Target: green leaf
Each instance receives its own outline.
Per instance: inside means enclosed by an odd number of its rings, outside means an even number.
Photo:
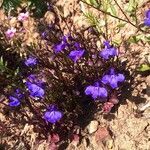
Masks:
[[[150,71],[150,66],[147,64],[142,64],[142,65],[138,70],[142,72],[146,71]]]
[[[117,16],[117,12],[115,7],[113,6],[115,5],[109,4],[109,6],[107,10],[107,12],[111,12],[109,13],[115,16]]]
[[[145,35],[143,34],[138,34],[140,35],[133,36],[129,38],[128,42],[133,43],[137,43],[142,40],[143,41],[145,41]]]
[[[125,23],[120,23],[116,26],[119,28],[121,28],[125,26],[127,24]]]
[[[137,6],[138,6],[138,4],[137,0],[129,0],[128,6],[127,4],[126,7],[126,11],[131,13],[135,11]]]
[[[93,6],[98,8],[98,6],[99,8],[101,4],[99,4],[101,3],[96,0],[85,0],[85,2],[91,5],[93,5]]]
[[[19,68],[18,68],[14,71],[14,75],[17,76],[19,72]]]
[[[22,1],[23,0],[4,0],[2,4],[2,7],[7,11],[12,10],[12,9],[17,7],[20,6],[20,5]]]
[[[105,21],[103,20],[101,20],[95,16],[92,12],[89,11],[89,12],[84,13],[84,15],[89,23],[92,25],[90,26],[94,26],[96,30],[100,33],[102,33],[102,27],[105,26]]]
[[[138,42],[136,36],[133,36],[129,38],[128,41],[130,43],[137,43]]]
[[[27,3],[31,5],[28,6],[31,8],[35,8],[33,11],[35,17],[42,17],[45,13],[47,11],[47,7],[46,3],[42,0],[27,0],[31,3]]]
[[[121,44],[122,40],[120,39],[116,39],[111,42],[116,46],[119,46]]]
[[[7,63],[5,61],[4,63],[3,57],[0,57],[0,71],[2,72],[6,71],[7,67]]]
[[[93,13],[89,11],[89,12],[84,13],[84,15],[88,21],[92,26],[96,26],[99,22],[97,17],[96,16],[95,17]]]

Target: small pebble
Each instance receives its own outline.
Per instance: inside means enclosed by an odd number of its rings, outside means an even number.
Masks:
[[[95,120],[94,120],[92,121],[91,121],[89,125],[88,124],[87,129],[89,133],[90,134],[94,133],[98,128],[99,123]]]

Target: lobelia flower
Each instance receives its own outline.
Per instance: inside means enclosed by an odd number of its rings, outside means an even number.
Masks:
[[[75,64],[79,58],[80,59],[83,55],[85,51],[86,50],[74,50],[70,52],[69,57],[71,59],[74,61]]]
[[[29,16],[29,12],[25,12],[27,13],[21,13],[18,15],[18,19],[19,21],[23,21],[27,20]]]
[[[30,83],[33,83],[41,87],[41,88],[45,88],[45,82],[46,82],[43,78],[39,78],[36,74],[32,74],[28,76],[27,79]],[[42,76],[41,74],[40,77]]]
[[[6,31],[5,34],[7,38],[11,38],[14,37],[14,36],[16,32],[16,28],[12,27]]]
[[[104,87],[100,87],[96,85],[94,86],[90,86],[92,85],[88,86],[87,86],[85,90],[85,94],[87,95],[91,95],[93,99],[102,98],[106,98],[108,96],[108,92],[107,91]]]
[[[35,57],[29,56],[29,58],[25,60],[25,65],[29,67],[32,67],[36,65],[37,63],[37,59]]]
[[[63,36],[62,39],[62,40],[59,44],[55,44],[53,48],[54,48],[54,52],[57,53],[61,52],[63,50],[67,47],[68,43],[67,45],[67,36]]]
[[[110,88],[116,89],[114,88],[118,88],[118,82],[122,82],[126,79],[125,78],[123,74],[115,74],[114,68],[111,68],[110,70],[110,74],[107,74],[103,76],[101,81],[102,81],[103,84],[108,84],[112,87]]]
[[[20,105],[20,101],[23,97],[23,95],[20,90],[21,89],[16,89],[15,94],[14,92],[13,96],[9,96],[9,101],[10,99],[9,106],[13,107],[18,106]]]
[[[20,100],[18,98],[11,96],[9,96],[9,101],[10,99],[9,106],[13,107],[21,105],[20,104]]]
[[[39,86],[35,84],[30,82],[26,82],[26,85],[29,91],[31,97],[38,98],[43,98],[45,93],[44,89]]]
[[[46,112],[45,111],[44,118],[45,120],[51,123],[55,123],[61,119],[63,115],[62,114],[60,111],[59,112],[55,105],[51,105],[53,106],[50,106]]]
[[[105,47],[99,54],[103,59],[108,60],[110,58],[118,55],[117,52],[116,48],[111,46],[109,42],[110,41],[105,41],[104,44]]]
[[[80,43],[76,42],[75,41],[74,46],[76,50],[71,51],[69,55],[69,58],[73,60],[74,62],[75,64],[76,62],[76,61],[82,57],[85,51],[85,50],[80,47]]]
[[[25,96],[21,93],[20,89],[16,89],[15,93],[14,94],[17,98],[21,99]]]
[[[149,26],[150,26],[150,8],[147,12],[146,10],[146,19],[144,19],[144,25]]]

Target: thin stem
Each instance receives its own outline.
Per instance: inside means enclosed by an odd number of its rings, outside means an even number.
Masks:
[[[138,26],[137,26],[131,22],[124,12],[123,10],[122,10],[118,3],[115,4],[118,4],[117,6],[118,6],[126,18],[127,20],[121,18],[113,15],[110,13],[105,11],[90,4],[82,0],[81,0],[82,2],[88,5],[101,12],[110,16],[119,20],[130,24],[136,28],[140,31],[146,33],[150,33],[143,30]],[[114,0],[115,2],[117,1],[115,0]]]
[[[119,17],[115,16],[110,13],[103,10],[92,5],[82,0],[81,0],[82,2],[88,5],[101,12],[108,15],[117,19],[128,23],[128,21]]]
[[[129,23],[133,26],[139,29],[139,27],[138,27],[134,24],[133,24],[125,13],[116,0],[114,0],[114,1],[123,14],[127,20],[128,22]]]

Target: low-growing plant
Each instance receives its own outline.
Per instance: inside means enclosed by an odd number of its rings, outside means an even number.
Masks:
[[[103,3],[104,1],[98,2],[100,1],[82,1],[86,4],[104,13],[104,25],[102,25],[100,20],[90,12],[83,12],[86,18],[92,24],[87,30],[79,32],[67,29],[69,30],[65,35],[59,24],[60,20],[49,25],[44,22],[44,19],[38,22],[33,32],[37,32],[36,42],[26,43],[25,35],[28,33],[28,29],[24,26],[31,21],[30,11],[22,12],[16,17],[14,26],[10,26],[9,22],[11,19],[7,18],[1,26],[1,36],[2,40],[0,44],[2,45],[1,53],[0,68],[2,75],[11,73],[10,69],[14,67],[12,75],[16,76],[15,80],[8,78],[11,82],[11,87],[7,90],[10,82],[3,89],[3,94],[6,94],[7,100],[3,103],[9,107],[9,110],[13,112],[19,112],[18,116],[23,115],[26,122],[34,124],[35,128],[46,137],[50,134],[52,135],[58,133],[60,137],[66,134],[69,136],[74,133],[74,129],[76,125],[81,125],[82,119],[92,113],[92,108],[90,111],[90,107],[93,106],[104,114],[108,114],[119,102],[118,98],[122,92],[121,88],[126,80],[125,69],[120,60],[120,54],[119,45],[123,41],[116,42],[108,32],[108,16],[110,16],[131,25],[143,34],[146,31],[137,24],[130,21],[128,17],[120,7],[116,0],[114,0],[115,6],[109,1]],[[119,8],[125,17],[125,20],[118,17],[114,7],[119,7]],[[144,24],[149,27],[149,12],[148,10]],[[130,7],[129,14],[131,11],[131,17],[135,12],[135,8]],[[9,60],[9,56],[3,54],[5,53],[10,55],[16,60]],[[116,27],[121,29],[125,25],[118,23],[120,24]],[[51,11],[57,15],[55,8],[51,8]],[[8,65],[3,60],[4,55]],[[85,32],[89,33],[85,36]],[[18,73],[14,73],[16,69]],[[10,113],[10,117],[14,118]],[[15,63],[10,64],[11,61]]]

